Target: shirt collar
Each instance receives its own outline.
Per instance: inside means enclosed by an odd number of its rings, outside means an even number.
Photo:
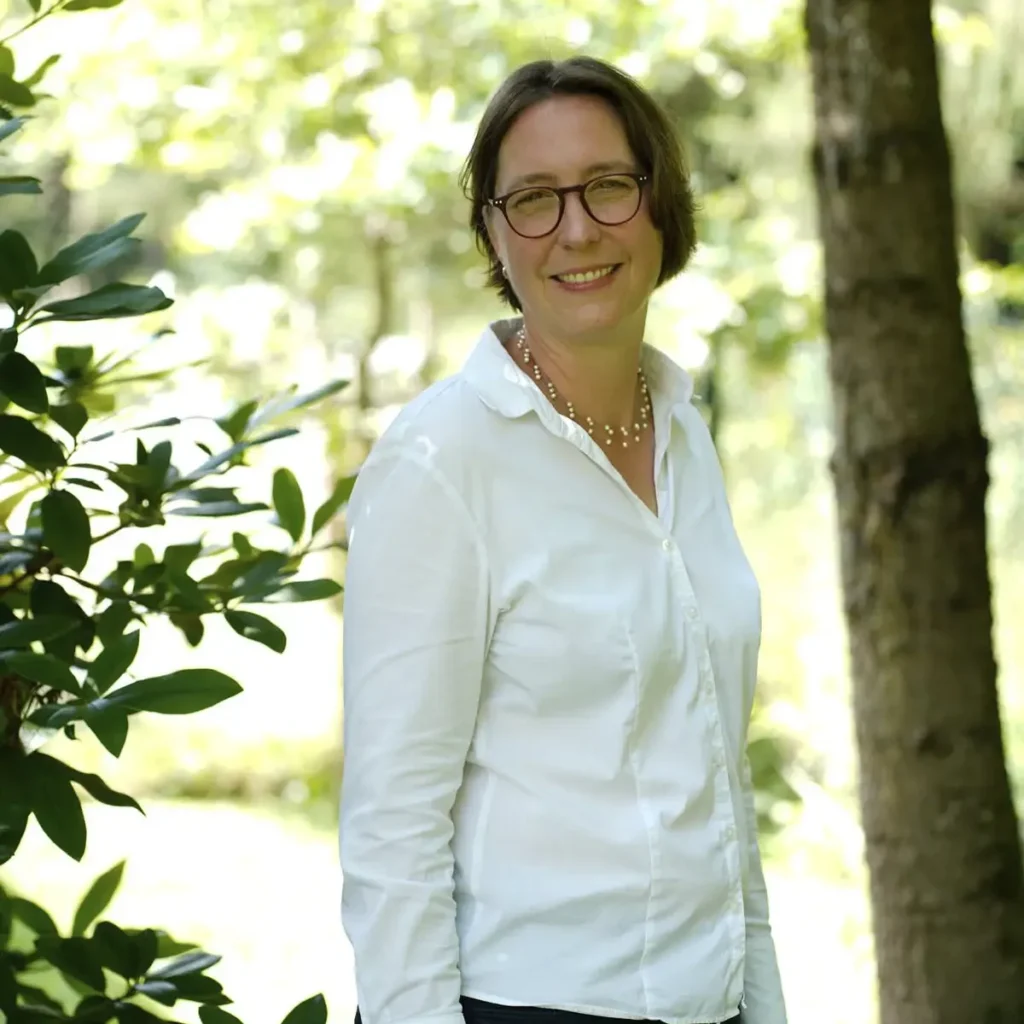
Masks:
[[[517,418],[533,411],[550,427],[561,426],[562,419],[542,395],[530,377],[520,369],[508,353],[501,340],[522,326],[520,318],[493,321],[483,332],[463,368],[463,375],[488,407],[508,418]],[[693,378],[664,353],[644,343],[641,358],[655,405],[666,408],[679,419],[682,415],[682,409],[691,402],[693,391]]]

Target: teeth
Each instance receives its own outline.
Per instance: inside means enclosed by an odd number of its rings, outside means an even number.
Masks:
[[[596,280],[612,273],[615,268],[613,265],[605,268],[581,273],[577,273],[557,275],[559,280],[569,283],[584,283]]]

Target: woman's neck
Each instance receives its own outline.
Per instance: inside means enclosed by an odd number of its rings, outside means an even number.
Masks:
[[[636,420],[639,395],[638,376],[642,343],[642,329],[633,337],[613,337],[566,341],[551,334],[532,329],[528,324],[525,329],[525,341],[531,358],[540,369],[541,374],[551,383],[564,403],[572,403],[578,419],[591,418],[600,425],[627,426]],[[525,365],[524,356],[514,337],[509,347],[510,353],[520,366],[533,376],[533,366]]]

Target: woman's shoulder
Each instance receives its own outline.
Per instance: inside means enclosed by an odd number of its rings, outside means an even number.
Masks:
[[[405,405],[387,427],[373,446],[371,458],[408,456],[414,458],[464,455],[486,438],[487,414],[478,397],[460,372],[432,384]]]
[[[442,492],[471,509],[486,489],[489,472],[501,443],[495,415],[484,403],[461,371],[431,385],[404,406],[377,440],[359,471],[353,501],[358,504],[384,486],[413,503]]]
[[[489,379],[502,371],[500,347],[491,325],[484,330],[465,363],[458,371],[432,384],[406,404],[382,434],[372,450],[371,458],[393,458],[428,459],[454,472],[477,460],[487,460],[501,444],[501,419],[486,399],[486,388],[481,387],[481,372]]]

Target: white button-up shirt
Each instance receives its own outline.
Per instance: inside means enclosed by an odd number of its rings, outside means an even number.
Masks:
[[[345,758],[341,823],[344,925],[355,954],[358,999],[365,1024],[461,1024],[460,994],[502,1004],[551,1007],[618,1018],[694,1024],[727,1020],[743,1008],[744,1024],[784,1024],[786,1016],[769,919],[744,742],[754,694],[760,633],[760,591],[733,527],[716,453],[684,372],[656,349],[643,350],[654,407],[657,516],[633,493],[589,435],[554,409],[498,341],[517,324],[501,321],[486,330],[461,373],[426,390],[400,414],[365,462],[352,498],[344,630]]]

